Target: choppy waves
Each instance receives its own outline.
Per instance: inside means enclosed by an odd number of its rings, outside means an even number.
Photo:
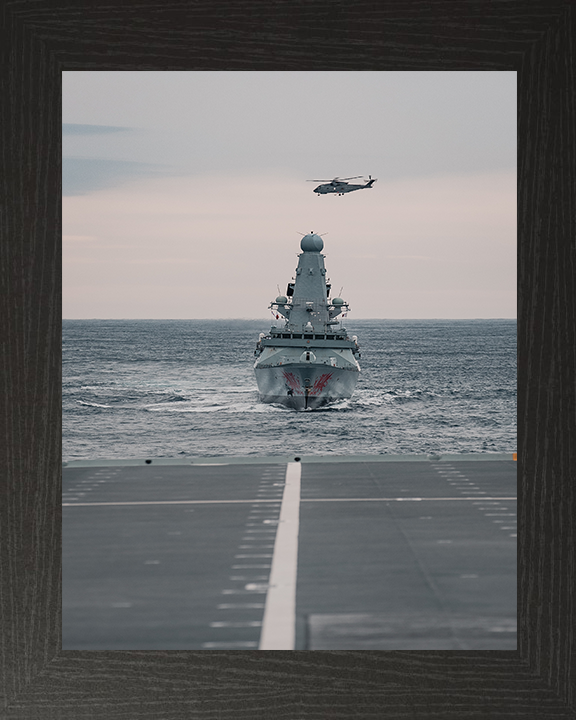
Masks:
[[[353,397],[314,411],[297,412],[278,405],[260,403],[253,371],[253,348],[264,323],[250,321],[64,321],[63,436],[64,458],[173,457],[177,456],[279,454],[291,453],[324,454],[451,452],[510,452],[516,450],[516,346],[516,324],[512,321],[355,321],[349,331],[358,335],[362,348],[362,372]]]
[[[99,404],[100,403],[86,402],[81,400],[77,400],[78,404],[83,405],[88,407],[103,408],[110,408],[113,406],[109,405]]]

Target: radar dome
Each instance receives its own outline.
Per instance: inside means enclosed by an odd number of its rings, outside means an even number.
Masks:
[[[344,300],[341,298],[338,297],[333,299],[333,305],[337,306],[341,306],[344,305]]]
[[[319,235],[312,233],[304,236],[301,241],[301,247],[302,251],[307,252],[320,252],[323,248],[324,244],[322,239]]]
[[[275,302],[278,304],[286,304],[288,301],[286,296],[280,295],[276,298]]]

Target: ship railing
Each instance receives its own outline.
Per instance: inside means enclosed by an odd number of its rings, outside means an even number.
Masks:
[[[307,332],[298,332],[290,331],[288,332],[280,330],[276,332],[272,332],[265,337],[268,339],[299,339],[322,340],[345,340],[349,339],[346,333],[329,333]]]

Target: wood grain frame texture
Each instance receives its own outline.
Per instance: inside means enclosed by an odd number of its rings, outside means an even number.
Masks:
[[[575,550],[576,339],[575,332],[576,5],[565,0],[424,1],[284,0],[141,0],[7,0],[2,7],[0,118],[1,125],[0,268],[2,405],[0,435],[1,459],[0,718],[9,720],[156,719],[247,720],[321,720],[393,718],[477,719],[492,718],[575,718],[574,618]],[[60,174],[61,70],[386,70],[517,71],[519,92],[519,324],[518,468],[519,472],[519,651],[291,652],[226,651],[178,652],[61,652],[61,399],[61,251]]]

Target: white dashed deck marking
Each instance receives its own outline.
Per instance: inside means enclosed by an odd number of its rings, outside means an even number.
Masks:
[[[477,501],[478,497],[377,497],[375,498],[303,498],[300,502],[423,502],[438,501],[442,502],[451,501]],[[175,505],[198,504],[206,505],[215,504],[234,504],[252,502],[255,500],[216,500],[212,501],[184,500],[176,501],[144,501],[122,502],[100,502],[78,503],[62,503],[63,507],[119,506],[160,505]],[[481,502],[485,503],[491,501],[507,501],[516,500],[516,497],[484,497]],[[247,530],[246,533],[263,532],[273,532],[273,530],[261,529],[263,530]],[[252,527],[259,527],[265,522],[246,524]],[[273,524],[278,521],[274,520],[266,524]]]

